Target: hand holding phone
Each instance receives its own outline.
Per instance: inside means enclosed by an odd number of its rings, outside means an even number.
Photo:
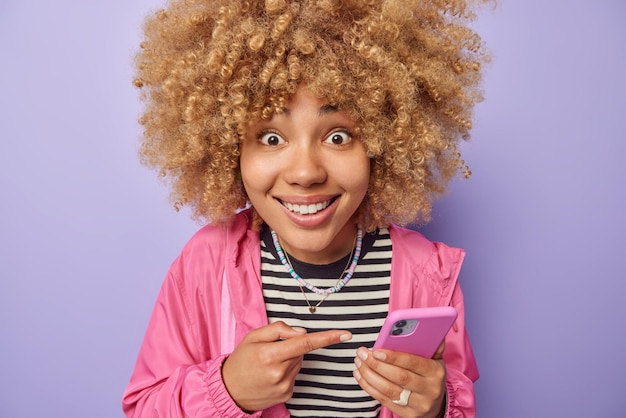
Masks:
[[[377,350],[381,348],[418,355],[427,358],[432,358],[441,343],[457,317],[457,310],[449,305],[441,307],[434,307],[403,309],[390,312],[383,325],[373,348]]]

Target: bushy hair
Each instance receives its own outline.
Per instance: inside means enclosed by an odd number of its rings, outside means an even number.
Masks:
[[[444,0],[170,0],[166,7],[149,16],[144,25],[145,38],[136,57],[137,76],[134,84],[141,89],[145,109],[140,121],[145,131],[140,153],[143,163],[158,170],[171,185],[174,204],[191,206],[195,218],[217,223],[231,221],[236,210],[249,203],[239,172],[239,145],[247,122],[279,113],[301,82],[307,85],[310,91],[348,114],[356,121],[359,135],[371,160],[370,184],[359,213],[368,230],[393,223],[404,224],[429,219],[433,198],[444,192],[450,179],[460,172],[469,177],[469,171],[458,150],[459,139],[468,139],[474,105],[483,98],[480,88],[481,69],[488,57],[478,35],[469,27],[477,1]]]

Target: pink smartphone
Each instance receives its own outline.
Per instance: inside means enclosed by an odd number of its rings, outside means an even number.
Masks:
[[[396,310],[388,314],[373,348],[382,348],[409,353],[428,358],[433,356],[457,317],[457,310],[450,306],[417,308]]]

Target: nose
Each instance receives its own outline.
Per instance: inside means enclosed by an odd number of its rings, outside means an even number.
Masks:
[[[321,150],[317,147],[309,145],[303,146],[296,146],[292,149],[284,166],[283,177],[287,183],[304,187],[310,187],[314,185],[323,183],[327,178],[327,172]]]

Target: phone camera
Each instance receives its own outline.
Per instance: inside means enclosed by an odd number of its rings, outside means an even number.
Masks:
[[[404,333],[403,328],[407,325],[407,321],[405,320],[400,320],[395,323],[394,326],[393,331],[392,329],[391,334],[396,336],[401,335]]]

